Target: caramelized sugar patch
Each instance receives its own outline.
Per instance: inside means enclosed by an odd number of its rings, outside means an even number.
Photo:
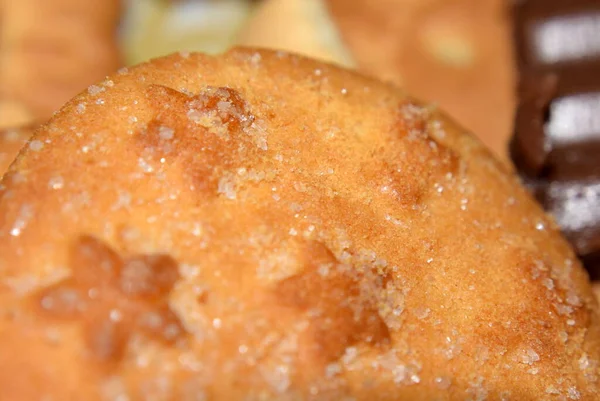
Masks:
[[[210,130],[215,130],[217,134],[221,134],[218,129],[223,128],[228,132],[221,133],[225,136],[230,133],[239,132],[248,129],[252,124],[256,118],[249,110],[247,103],[244,101],[240,93],[230,88],[224,87],[207,87],[204,92],[192,98],[187,104],[188,108],[187,117],[194,122],[204,126]]]
[[[312,242],[307,245],[305,267],[302,272],[279,282],[274,291],[279,303],[286,307],[293,308],[308,317],[309,325],[304,352],[307,361],[320,359],[323,364],[339,359],[344,353],[347,347],[363,342],[378,346],[390,345],[389,329],[378,312],[378,295],[374,289],[364,287],[366,279],[364,274],[340,263],[326,246],[317,242]]]
[[[145,129],[139,131],[136,136],[143,158],[150,158],[155,163],[169,163],[176,161],[182,168],[196,189],[216,191],[218,182],[224,171],[230,170],[238,160],[242,160],[268,148],[265,127],[251,111],[249,106],[240,93],[233,89],[222,87],[206,87],[199,95],[189,95],[164,86],[153,85],[147,88],[147,93],[153,107],[154,117]]]
[[[403,206],[414,206],[421,202],[422,198],[434,184],[441,185],[445,181],[456,175],[459,169],[459,157],[453,151],[437,141],[430,134],[428,111],[419,106],[412,103],[400,105],[398,115],[392,129],[394,141],[400,140],[396,147],[391,146],[387,157],[388,161],[380,168],[384,171],[375,176],[380,178],[373,182],[380,182],[382,192],[388,192],[396,197]],[[409,146],[401,146],[410,142]],[[386,182],[381,182],[382,178]]]
[[[83,326],[85,341],[92,356],[103,362],[119,362],[123,355],[130,336],[135,333],[139,333],[161,342],[172,343],[184,335],[183,326],[168,304],[168,297],[179,276],[177,263],[172,257],[163,254],[145,255],[136,255],[124,258],[99,239],[89,236],[82,236],[76,240],[70,251],[71,276],[33,295],[38,307],[44,315],[55,319],[80,321]]]
[[[413,158],[423,164],[430,167],[438,167],[433,169],[434,173],[456,173],[459,166],[459,156],[452,150],[439,142],[431,135],[431,131],[429,111],[418,105],[409,102],[400,106],[395,123],[395,132],[398,137],[406,141],[410,141],[412,146],[417,146],[410,151]]]

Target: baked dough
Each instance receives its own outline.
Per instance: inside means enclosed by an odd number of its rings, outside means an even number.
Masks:
[[[480,143],[435,108],[424,107],[394,88],[334,66],[282,53],[239,48],[217,57],[194,54],[173,55],[120,72],[76,97],[34,135],[0,184],[0,389],[8,400],[199,400],[333,400],[598,399],[598,361],[600,357],[598,307],[585,272],[551,220]]]

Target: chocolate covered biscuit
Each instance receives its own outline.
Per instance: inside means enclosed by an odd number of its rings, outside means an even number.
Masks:
[[[600,3],[596,0],[562,1],[516,1],[513,9],[516,58],[519,71],[519,102],[510,149],[512,158],[519,172],[538,199],[555,218],[575,247],[593,277],[600,277],[600,13]]]

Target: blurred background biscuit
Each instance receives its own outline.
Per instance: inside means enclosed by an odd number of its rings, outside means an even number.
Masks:
[[[121,11],[120,0],[103,0],[100,7],[96,0],[0,0],[0,12],[2,23],[0,30],[0,127],[14,127],[44,121],[69,99],[92,83],[101,79],[119,67],[120,59],[117,44],[117,29]]]

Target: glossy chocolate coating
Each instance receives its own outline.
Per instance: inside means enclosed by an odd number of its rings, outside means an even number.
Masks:
[[[519,103],[515,120],[514,134],[510,147],[511,156],[526,185],[531,188],[536,197],[555,218],[566,236],[574,245],[592,277],[600,278],[600,0],[531,0],[516,1],[513,9],[515,45],[520,82],[518,91]]]
[[[593,268],[600,265],[600,182],[596,180],[584,180],[546,181],[524,177],[524,183],[531,189],[537,200],[541,202],[548,212],[552,214],[557,222],[561,227],[564,234],[571,242],[577,250],[580,256],[586,264],[591,275],[596,279],[600,279],[600,269]]]

